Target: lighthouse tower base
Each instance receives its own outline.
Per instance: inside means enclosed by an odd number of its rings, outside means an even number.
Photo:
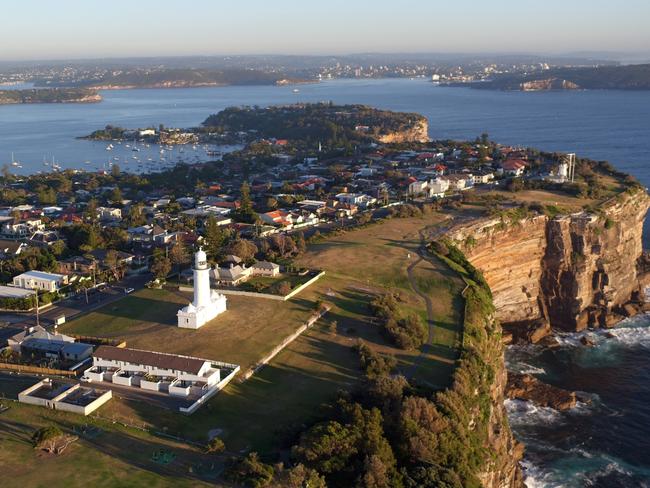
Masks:
[[[187,306],[179,310],[177,314],[178,320],[178,328],[198,329],[208,322],[216,317],[220,314],[226,311],[226,296],[211,289],[210,299],[209,303],[204,306],[197,307],[191,303]]]

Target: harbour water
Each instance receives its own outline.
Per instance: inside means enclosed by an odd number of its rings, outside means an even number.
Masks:
[[[107,144],[75,139],[110,124],[131,128],[151,126],[189,127],[198,125],[209,115],[231,105],[261,105],[324,101],[339,103],[360,103],[394,110],[420,112],[429,119],[431,138],[469,139],[487,131],[493,140],[508,144],[534,146],[545,150],[575,152],[580,155],[610,162],[650,186],[650,92],[601,91],[516,93],[437,87],[422,80],[395,79],[391,80],[342,80],[301,86],[296,94],[291,87],[274,86],[104,91],[102,103],[83,105],[0,105],[0,163],[10,162],[12,151],[23,167],[16,172],[29,173],[48,170],[42,159],[54,160],[63,168],[99,169],[115,161],[126,170],[133,169],[131,151],[124,147],[106,151]],[[528,487],[592,486],[605,487],[650,486],[650,451],[647,440],[650,433],[650,317],[645,316],[620,324],[611,339],[597,333],[595,348],[578,347],[579,334],[562,336],[562,347],[551,351],[533,347],[508,349],[508,363],[513,369],[530,371],[556,386],[583,391],[592,400],[570,413],[560,413],[519,402],[507,402],[514,433],[529,447],[525,462]],[[157,158],[158,148],[145,148],[140,159]],[[186,161],[209,159],[199,147]]]

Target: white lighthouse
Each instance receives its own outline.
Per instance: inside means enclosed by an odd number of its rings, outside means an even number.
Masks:
[[[199,328],[226,310],[226,297],[222,294],[210,289],[210,269],[205,252],[201,248],[196,252],[193,270],[194,294],[193,302],[178,311],[177,315],[178,319],[178,327],[184,328],[197,329]]]

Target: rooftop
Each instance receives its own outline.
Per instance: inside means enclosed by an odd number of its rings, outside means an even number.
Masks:
[[[192,357],[127,348],[119,348],[111,346],[100,346],[95,352],[93,356],[100,359],[126,362],[134,364],[153,366],[163,369],[170,369],[194,374],[198,374],[201,369],[207,361],[202,359]]]

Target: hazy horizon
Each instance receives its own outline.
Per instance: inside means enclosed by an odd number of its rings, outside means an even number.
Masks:
[[[352,2],[340,0],[308,4],[294,0],[277,0],[273,2],[250,0],[243,5],[197,0],[180,3],[169,0],[143,0],[137,3],[116,2],[109,8],[78,0],[68,0],[64,4],[42,0],[25,0],[2,6],[7,21],[0,34],[0,61],[36,61],[148,57],[268,55],[347,55],[353,53],[424,53],[570,55],[577,52],[610,53],[619,57],[647,58],[650,44],[650,33],[645,24],[650,15],[650,3],[639,0],[629,0],[622,6],[600,0],[548,1],[543,4],[525,5],[515,0],[498,0],[487,3],[470,0],[458,0],[452,4],[419,0],[404,0],[400,3],[363,0]]]

